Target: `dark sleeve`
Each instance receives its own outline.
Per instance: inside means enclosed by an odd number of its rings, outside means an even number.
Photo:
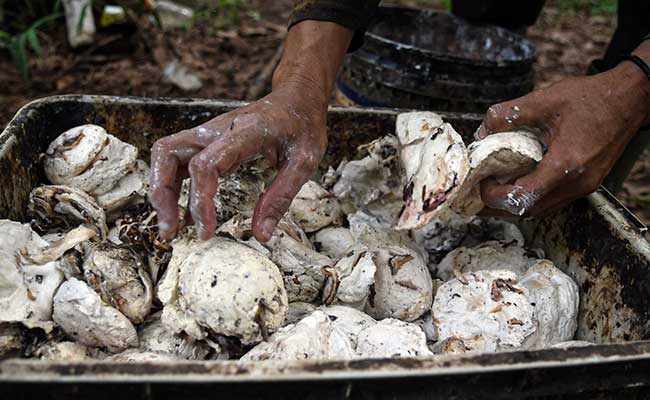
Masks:
[[[349,52],[356,50],[363,44],[363,38],[366,30],[370,23],[379,4],[380,0],[301,0],[296,2],[296,4],[290,16],[289,23],[289,28],[299,22],[306,20],[313,20],[333,22],[341,25],[354,31],[355,33],[349,48]]]
[[[618,58],[633,51],[650,32],[650,1],[626,0],[618,0],[618,11],[617,28],[604,56],[604,69],[610,69],[616,65]]]

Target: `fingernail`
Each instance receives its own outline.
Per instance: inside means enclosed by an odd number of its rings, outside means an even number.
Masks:
[[[474,138],[477,140],[481,140],[481,139],[485,138],[486,134],[485,130],[484,125],[482,122],[481,124],[474,134]]]
[[[160,231],[167,232],[171,230],[171,225],[168,223],[163,221],[159,221],[158,224],[158,226]]]
[[[276,225],[276,220],[270,217],[268,217],[263,221],[262,226],[262,232],[267,239],[268,240],[272,235]]]
[[[159,234],[161,240],[168,241],[173,239],[174,237],[174,236],[173,232],[169,231],[160,231]]]
[[[197,236],[198,237],[202,240],[206,240],[206,234],[204,225],[197,219],[195,219],[195,228]]]
[[[529,211],[533,206],[537,200],[538,196],[534,193],[523,190],[523,188],[519,187],[515,187],[512,191],[508,193],[506,198],[504,201],[503,209],[509,212],[514,215],[522,216]]]

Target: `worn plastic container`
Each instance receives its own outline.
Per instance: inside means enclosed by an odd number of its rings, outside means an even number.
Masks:
[[[524,221],[522,228],[529,242],[544,249],[547,256],[578,282],[581,293],[578,338],[599,344],[591,347],[421,358],[337,361],[252,362],[240,363],[234,361],[123,363],[102,362],[56,363],[33,360],[8,359],[0,361],[0,391],[3,399],[41,398],[56,399],[202,399],[206,398],[333,399],[355,398],[372,399],[647,399],[650,393],[650,244],[641,237],[633,219],[601,193],[596,193],[544,219]],[[0,218],[25,220],[25,205],[31,188],[45,181],[39,159],[49,142],[66,129],[85,123],[100,124],[113,134],[138,146],[146,156],[151,145],[157,138],[195,125],[238,106],[243,103],[195,100],[166,100],[81,96],[46,98],[30,104],[20,111],[0,136]],[[328,117],[330,143],[321,170],[345,157],[353,157],[356,147],[381,135],[393,133],[398,110],[346,109],[332,108]],[[469,140],[480,119],[479,115],[442,113]]]
[[[366,34],[364,46],[346,57],[337,81],[336,97],[338,104],[386,107],[393,107],[471,112],[484,112],[490,105],[526,94],[534,87],[532,65],[535,58],[535,49],[533,44],[521,36],[499,27],[484,25],[475,25],[446,12],[395,7],[380,7],[377,18]]]

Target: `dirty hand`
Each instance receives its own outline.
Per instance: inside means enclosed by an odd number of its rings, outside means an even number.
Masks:
[[[485,206],[518,215],[530,214],[535,215],[561,207],[578,198],[595,191],[611,169],[638,128],[649,121],[650,107],[650,83],[638,67],[630,62],[624,62],[610,71],[593,76],[566,79],[546,89],[539,90],[520,98],[490,107],[476,135],[479,140],[490,134],[526,127],[541,131],[548,150],[543,159],[532,172],[510,184],[500,185],[493,180],[482,181],[481,194]]]
[[[315,21],[303,21],[290,29],[282,60],[274,74],[272,92],[256,102],[220,116],[199,126],[158,140],[152,148],[150,202],[157,211],[161,238],[170,239],[174,237],[178,228],[178,201],[182,179],[191,177],[190,210],[199,238],[206,240],[213,234],[217,226],[214,198],[220,178],[228,174],[243,163],[261,155],[277,168],[278,172],[268,189],[259,199],[253,217],[253,233],[258,240],[267,241],[271,236],[276,224],[289,207],[293,198],[315,171],[326,149],[327,142],[326,117],[328,100],[336,74],[353,33],[337,24]]]
[[[152,205],[156,208],[162,237],[171,238],[175,234],[178,215],[177,203],[182,179],[189,175],[191,179],[190,200],[190,211],[200,238],[207,239],[214,231],[217,225],[214,201],[219,178],[225,176],[245,162],[261,155],[277,167],[278,172],[273,182],[258,202],[254,216],[254,231],[261,240],[267,239],[301,187],[315,171],[326,149],[327,137],[325,121],[326,105],[295,95],[303,89],[295,87],[277,90],[259,101],[229,113],[224,114],[200,126],[160,139],[152,148],[152,188],[150,198]]]

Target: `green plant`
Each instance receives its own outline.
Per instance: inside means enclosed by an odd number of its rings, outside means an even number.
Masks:
[[[592,14],[603,15],[608,15],[615,14],[617,10],[617,0],[556,0],[555,3],[560,10],[572,12],[583,10],[589,10]]]
[[[217,30],[227,29],[240,23],[240,12],[244,6],[244,0],[202,0],[197,2],[195,9],[195,23],[208,23],[212,29]]]
[[[0,29],[14,34],[26,30],[35,21],[42,17],[49,15],[53,13],[53,5],[59,4],[59,1],[49,0],[0,0]]]
[[[235,24],[239,23],[239,11],[242,6],[242,0],[218,0],[218,6],[221,10],[224,17],[230,24]]]
[[[63,15],[59,13],[55,13],[39,19],[30,26],[24,31],[13,35],[5,31],[0,31],[0,43],[8,50],[15,65],[25,80],[29,80],[31,76],[29,64],[29,47],[36,56],[40,57],[42,52],[38,35],[38,30],[47,23]]]

